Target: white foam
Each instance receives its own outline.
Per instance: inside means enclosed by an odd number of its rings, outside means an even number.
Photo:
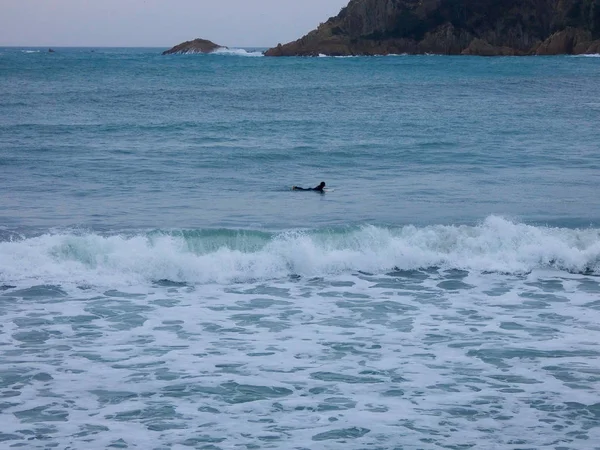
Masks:
[[[253,57],[260,57],[264,56],[262,52],[258,51],[248,51],[244,49],[238,48],[219,48],[213,52],[213,54],[226,55],[232,56]]]
[[[395,268],[407,270],[437,266],[442,268],[511,273],[522,273],[537,269],[549,268],[575,272],[591,271],[600,274],[600,229],[579,230],[531,226],[492,216],[477,226],[408,226],[395,229],[367,226],[343,232],[316,231],[312,232],[292,231],[272,235],[252,236],[241,235],[231,241],[209,234],[187,237],[171,234],[127,236],[123,235],[105,236],[94,234],[54,233],[26,239],[0,243],[0,282],[11,283],[33,279],[52,284],[60,284],[69,282],[108,285],[122,284],[131,285],[162,279],[198,283],[243,281],[280,278],[293,274],[308,276],[345,273],[358,270],[380,273]]]
[[[295,280],[230,286],[206,285],[196,289],[158,289],[133,297],[83,291],[55,302],[4,299],[0,304],[2,314],[4,390],[18,393],[5,405],[3,431],[8,440],[26,442],[30,432],[53,419],[41,414],[60,413],[68,420],[54,420],[46,439],[62,448],[106,448],[119,441],[133,448],[189,448],[215,437],[222,449],[263,445],[265,440],[278,439],[284,448],[393,448],[401,442],[419,442],[421,448],[466,445],[478,448],[510,448],[519,439],[522,447],[543,448],[561,440],[565,446],[598,441],[598,431],[581,429],[581,422],[591,417],[600,398],[592,379],[597,369],[600,312],[594,306],[598,296],[594,289],[577,290],[576,274],[567,277],[539,268],[526,277],[471,273],[464,278],[465,288],[447,289],[439,284],[448,277],[436,271],[420,282],[380,284],[381,278],[344,274],[299,282]],[[489,260],[503,251],[508,259],[512,248],[527,254],[525,243],[585,248],[598,241],[598,230],[573,230],[528,226],[492,216],[477,227],[439,226],[390,229],[371,226],[342,232],[239,233],[263,244],[247,246],[221,231],[180,233],[187,238],[166,235],[104,236],[62,232],[0,245],[0,272],[4,272],[20,252],[24,271],[49,263],[48,274],[66,276],[66,265],[70,260],[79,275],[144,280],[154,270],[166,274],[169,262],[181,271],[207,257],[203,270],[225,269],[224,254],[240,265],[239,252],[250,260],[261,260],[266,275],[269,257],[278,271],[288,272],[294,268],[277,266],[288,257],[296,264],[320,263],[322,268],[383,261],[400,248],[416,261],[445,254],[456,261],[482,252]],[[370,433],[358,438],[320,440],[325,432],[368,429]],[[238,403],[244,393],[257,388],[286,390],[282,396],[264,395]],[[23,342],[23,335],[41,333],[47,336],[41,343]],[[220,248],[214,242],[231,242]]]
[[[366,55],[346,55],[332,56],[324,54],[319,54],[318,57],[325,58],[347,59],[348,58],[369,58],[374,57],[379,58],[394,57],[405,56],[409,56],[409,54],[405,53],[401,54],[388,54]]]

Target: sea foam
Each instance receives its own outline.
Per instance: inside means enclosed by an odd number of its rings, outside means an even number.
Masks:
[[[213,52],[213,54],[222,55],[234,56],[251,57],[260,57],[264,56],[262,52],[258,51],[249,51],[245,49],[237,48],[219,48]]]

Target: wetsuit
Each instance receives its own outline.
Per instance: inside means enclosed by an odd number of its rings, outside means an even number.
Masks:
[[[296,186],[293,187],[293,190],[309,191],[313,191],[324,192],[324,186],[323,186],[320,185],[313,188],[304,188]]]

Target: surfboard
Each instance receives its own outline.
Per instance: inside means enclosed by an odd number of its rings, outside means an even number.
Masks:
[[[323,191],[326,192],[332,192],[336,190],[334,189],[328,188],[324,188]],[[290,189],[293,191],[296,190],[296,186],[292,186]]]

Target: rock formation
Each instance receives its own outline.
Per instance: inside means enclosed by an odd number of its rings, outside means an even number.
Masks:
[[[600,44],[600,40],[592,41],[592,36],[590,32],[580,29],[570,27],[553,34],[540,45],[536,50],[536,54],[541,55],[576,54],[597,53]]]
[[[492,56],[501,55],[543,55],[597,53],[600,48],[600,0],[352,0],[339,13],[298,40],[269,49],[264,54],[268,56],[315,56],[322,54],[333,56],[437,53],[435,54]]]
[[[211,41],[203,39],[195,39],[191,41],[187,41],[176,46],[170,49],[163,52],[162,55],[175,54],[200,53],[209,53],[213,52],[218,49],[228,47],[221,46]]]

